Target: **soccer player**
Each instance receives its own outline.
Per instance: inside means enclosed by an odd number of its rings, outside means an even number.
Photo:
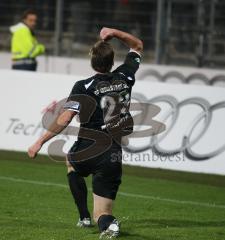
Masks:
[[[135,82],[135,74],[139,67],[143,45],[141,40],[128,33],[115,29],[107,28],[103,28],[100,33],[100,39],[92,48],[90,52],[91,58],[91,64],[96,73],[95,75],[87,79],[76,82],[68,99],[64,106],[64,110],[59,116],[49,130],[40,137],[34,145],[29,148],[28,153],[31,158],[35,157],[41,148],[43,144],[65,129],[72,120],[75,115],[79,115],[81,124],[78,139],[72,147],[67,156],[68,178],[70,189],[80,214],[80,219],[77,226],[86,227],[91,226],[91,219],[87,204],[87,188],[84,178],[92,173],[92,179],[94,206],[93,216],[95,221],[98,225],[102,237],[118,237],[120,229],[118,220],[112,215],[113,202],[116,198],[119,187],[121,183],[122,169],[122,151],[121,142],[122,136],[129,134],[132,130],[132,118],[129,112],[132,88]],[[111,72],[114,62],[114,50],[108,41],[113,38],[118,39],[127,45],[130,50],[125,59],[124,63]]]

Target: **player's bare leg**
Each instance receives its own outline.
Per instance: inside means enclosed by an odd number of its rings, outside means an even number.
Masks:
[[[73,171],[75,171],[74,167],[70,164],[67,158],[66,159],[67,172],[69,173]]]
[[[97,195],[95,194],[93,194],[94,204],[93,217],[95,222],[97,223],[100,216],[105,215],[112,215],[113,201],[110,199],[105,198]]]
[[[94,214],[93,212],[94,220],[97,224],[98,222],[99,229],[101,233],[100,238],[108,237],[110,238],[114,237],[118,237],[119,233],[119,224],[118,222],[112,214],[113,204],[113,200],[99,196],[95,194],[93,194],[94,202]]]
[[[90,212],[89,214],[87,203],[87,189],[86,184],[84,178],[79,175],[75,170],[73,166],[69,163],[68,159],[66,159],[67,170],[68,172],[67,177],[68,175],[68,180],[71,192],[79,212],[80,216],[80,218],[77,224],[78,227],[88,227],[92,226],[91,221]]]

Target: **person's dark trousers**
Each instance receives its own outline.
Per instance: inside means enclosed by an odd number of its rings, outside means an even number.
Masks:
[[[13,64],[12,67],[13,70],[21,70],[32,71],[36,71],[37,69],[37,63],[32,63],[30,64]]]
[[[90,218],[90,214],[88,210],[87,199],[88,192],[87,188],[86,183],[83,177],[80,176],[77,172],[73,171],[67,174],[68,178],[69,186],[75,202],[77,206],[80,216],[80,220],[82,220],[85,218]]]

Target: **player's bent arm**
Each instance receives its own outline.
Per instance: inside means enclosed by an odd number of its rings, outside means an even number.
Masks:
[[[114,37],[117,38],[123,42],[130,48],[140,53],[142,52],[143,48],[143,42],[141,40],[134,36],[128,33],[115,29],[114,30]]]
[[[40,150],[44,143],[45,143],[63,131],[69,124],[72,120],[73,118],[76,114],[76,112],[67,110],[63,112],[49,128],[36,142],[35,144],[31,146],[28,150],[28,155],[32,158],[36,157],[37,154]]]
[[[62,132],[69,124],[72,120],[73,118],[76,114],[76,112],[67,110],[63,112],[49,128],[47,132],[41,136],[39,140],[42,145],[48,141],[55,136]]]
[[[103,28],[101,31],[100,36],[102,40],[108,40],[114,37],[120,40],[125,43],[128,47],[138,52],[139,53],[141,53],[143,49],[143,42],[138,38],[126,32],[121,31],[116,29],[107,28]]]

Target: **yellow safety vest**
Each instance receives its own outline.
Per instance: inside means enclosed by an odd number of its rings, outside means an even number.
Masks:
[[[37,41],[36,37],[32,34],[31,30],[23,23],[22,22],[9,28],[12,34],[11,45],[12,60],[17,60],[27,58],[34,58],[44,53],[45,51],[45,47]]]

